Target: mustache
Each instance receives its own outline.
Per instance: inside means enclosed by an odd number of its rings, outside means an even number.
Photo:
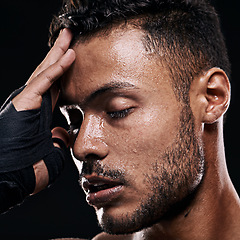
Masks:
[[[101,166],[100,161],[95,161],[93,162],[83,162],[82,169],[82,170],[79,177],[80,180],[86,176],[87,175],[92,175],[99,176],[111,179],[112,180],[116,180],[120,181],[124,184],[127,182],[125,178],[125,171],[121,169],[111,169],[107,166],[105,165]]]

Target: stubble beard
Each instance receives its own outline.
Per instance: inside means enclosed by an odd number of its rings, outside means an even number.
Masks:
[[[149,172],[145,174],[146,183],[150,186],[150,192],[147,197],[141,200],[141,202],[132,213],[122,213],[122,217],[115,218],[104,213],[99,220],[100,225],[104,231],[110,234],[128,234],[136,232],[149,227],[162,220],[174,216],[180,212],[186,207],[186,203],[192,198],[197,190],[197,188],[200,184],[204,174],[204,156],[201,142],[195,134],[195,130],[194,117],[190,107],[186,105],[183,108],[181,112],[180,119],[179,131],[177,135],[176,140],[172,146],[167,148],[163,155],[152,164]]]

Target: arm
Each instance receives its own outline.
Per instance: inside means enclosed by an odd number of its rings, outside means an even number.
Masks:
[[[62,168],[64,157],[64,152],[63,150],[68,143],[68,138],[65,131],[59,128],[52,131],[52,135],[50,128],[52,111],[58,98],[59,91],[55,83],[58,78],[70,67],[75,58],[74,50],[68,49],[72,38],[70,30],[64,30],[60,35],[54,46],[50,51],[44,60],[34,72],[24,87],[13,93],[0,110],[0,185],[0,212],[6,211],[10,207],[21,202],[28,195],[36,193],[47,186],[48,184],[53,182],[60,172]],[[53,134],[54,140],[51,139]]]

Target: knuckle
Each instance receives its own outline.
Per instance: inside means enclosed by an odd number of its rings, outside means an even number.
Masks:
[[[49,85],[53,85],[52,84],[55,80],[55,76],[54,75],[49,73],[45,73],[44,76],[44,77],[49,83]]]
[[[63,66],[60,62],[59,67],[59,68],[61,75],[65,72],[65,66]]]

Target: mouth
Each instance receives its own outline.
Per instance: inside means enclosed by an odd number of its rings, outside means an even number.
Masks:
[[[89,205],[96,206],[100,207],[104,205],[109,204],[118,198],[122,191],[124,187],[122,182],[117,181],[102,177],[96,176],[88,176],[90,177],[86,177],[82,178],[82,187],[84,191],[86,194],[86,199]]]

